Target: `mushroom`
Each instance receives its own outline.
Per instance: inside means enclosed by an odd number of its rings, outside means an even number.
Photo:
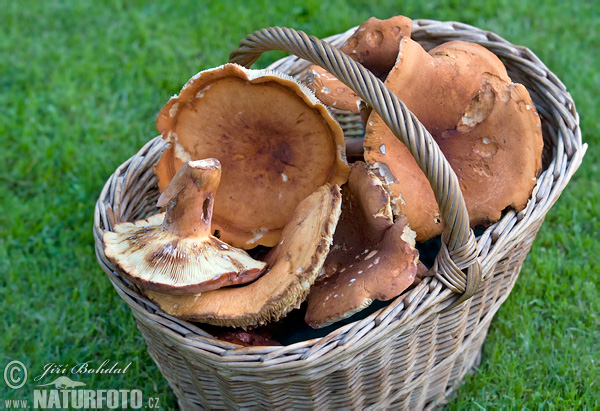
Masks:
[[[320,271],[329,250],[336,224],[340,214],[341,194],[339,187],[327,184],[321,187],[299,204],[283,231],[280,243],[270,251],[265,258],[269,268],[266,273],[252,283],[241,286],[223,288],[198,295],[175,296],[147,290],[146,295],[168,314],[189,320],[221,326],[245,327],[253,327],[281,319],[291,310],[300,306]]]
[[[410,36],[412,28],[412,20],[403,16],[396,16],[386,20],[382,20],[372,17],[362,24],[355,32],[340,48],[340,50],[369,69],[378,77],[385,77],[394,65],[398,51],[398,42],[401,36]],[[318,99],[328,106],[341,110],[359,114],[364,122],[370,112],[364,101],[351,89],[330,73],[318,65],[311,65],[299,76],[315,94]]]
[[[492,53],[480,45],[459,41],[445,43],[427,52],[417,43],[406,37],[401,39],[398,58],[385,83],[410,109],[433,136],[458,177],[473,227],[497,221],[506,207],[513,206],[518,212],[524,208],[541,169],[542,136],[539,117],[526,90],[522,85],[512,84],[501,61]],[[372,113],[367,122],[364,140],[365,160],[384,180],[392,198],[392,208],[395,215],[405,215],[417,236],[417,241],[424,241],[441,234],[443,228],[437,203],[428,181],[407,148],[394,136],[378,114]]]
[[[492,75],[484,75],[480,90],[467,107],[460,121],[454,129],[442,134],[438,144],[458,176],[472,226],[486,226],[500,219],[502,211],[508,207],[514,208],[517,212],[523,210],[527,204],[542,168],[543,141],[540,120],[534,105],[525,87],[520,84],[509,84]]]
[[[362,137],[346,137],[346,153],[348,162],[351,163],[358,161],[364,161],[364,150],[363,146],[364,140]]]
[[[249,70],[234,64],[226,65],[198,73],[184,86],[179,95],[171,98],[158,115],[157,129],[172,146],[166,150],[155,168],[161,190],[165,188],[174,173],[185,161],[210,157],[217,158],[223,165],[223,174],[214,205],[213,228],[220,231],[220,239],[237,247],[249,249],[258,245],[273,246],[279,242],[283,228],[300,202],[326,182],[338,186],[346,181],[349,171],[345,156],[344,135],[338,123],[308,89],[287,75],[267,70]]]
[[[390,199],[380,180],[360,161],[352,166],[348,183],[342,189],[343,200],[341,217],[335,233],[333,247],[325,262],[323,273],[311,288],[309,295],[305,322],[313,328],[321,328],[348,317],[370,305],[374,299],[385,301],[395,297],[414,284],[417,277],[418,252],[415,248],[414,233],[408,226],[406,219],[401,217],[394,223],[390,207]]]
[[[398,43],[401,36],[410,37],[412,29],[412,20],[403,16],[395,16],[386,20],[382,20],[372,17],[359,26],[352,36],[348,38],[344,44],[340,47],[340,51],[350,56],[351,58],[360,63],[376,75],[377,77],[384,78],[394,65],[398,52]]]
[[[314,92],[317,98],[326,105],[338,109],[358,114],[362,112],[366,109],[366,104],[351,88],[347,86],[334,76],[322,67],[316,65],[312,65],[307,68],[307,74],[305,74],[307,87]]]
[[[221,332],[216,334],[215,337],[223,341],[226,341],[235,344],[243,346],[281,346],[282,344],[276,341],[271,338],[263,336],[258,333],[252,331],[237,330],[233,331],[227,331]]]
[[[187,162],[175,175],[171,182],[158,200],[158,206],[166,206],[166,212],[154,215],[145,220],[140,220],[133,223],[123,223],[115,225],[115,232],[106,232],[103,238],[106,256],[113,260],[127,278],[144,289],[159,291],[172,294],[198,293],[228,285],[244,283],[253,280],[263,273],[266,263],[252,259],[245,251],[233,247],[216,238],[211,235],[211,222],[215,192],[219,184],[221,173],[220,163],[215,158]]]

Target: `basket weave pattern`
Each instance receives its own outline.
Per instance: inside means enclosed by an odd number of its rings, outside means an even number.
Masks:
[[[533,199],[521,213],[507,212],[503,218],[476,239],[477,258],[481,268],[481,283],[475,294],[463,304],[448,309],[457,298],[457,294],[436,277],[426,277],[418,286],[389,305],[364,319],[344,326],[324,337],[283,347],[239,347],[213,338],[195,324],[173,318],[160,310],[133,285],[123,278],[103,253],[102,234],[121,221],[132,221],[156,213],[157,181],[152,169],[167,144],[159,137],[153,139],[136,154],[118,168],[105,185],[96,206],[94,228],[98,261],[119,294],[128,304],[147,343],[148,351],[173,389],[182,408],[283,408],[296,407],[341,408],[386,407],[420,409],[442,404],[467,372],[476,364],[492,318],[511,290],[543,219],[581,162],[586,146],[582,145],[577,112],[564,86],[530,50],[510,44],[496,35],[464,24],[415,20],[412,37],[427,49],[446,41],[459,39],[480,43],[503,59],[513,81],[523,83],[528,89],[541,117],[545,141],[544,170],[533,193]],[[270,67],[293,75],[300,73],[309,63],[292,56],[281,60]],[[355,117],[336,113],[347,136],[360,134]],[[332,45],[340,45],[353,30],[327,39]]]

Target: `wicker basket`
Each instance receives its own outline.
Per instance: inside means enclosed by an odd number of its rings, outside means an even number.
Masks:
[[[288,29],[265,29],[247,37],[232,55],[233,61],[249,65],[265,50],[282,49],[323,66],[352,87],[379,112],[399,138],[407,144],[432,183],[446,224],[441,250],[430,273],[417,287],[366,318],[341,327],[326,336],[281,347],[241,347],[216,339],[197,325],[166,315],[125,279],[104,255],[101,235],[119,222],[135,220],[156,212],[157,182],[152,169],[166,145],[160,137],[155,138],[116,170],[104,187],[95,210],[94,230],[98,260],[119,294],[128,304],[147,343],[148,351],[177,395],[181,408],[342,408],[387,407],[417,409],[433,407],[445,403],[449,394],[476,363],[491,320],[512,289],[524,259],[546,214],[580,164],[586,148],[582,143],[575,106],[564,86],[529,49],[513,45],[495,34],[459,23],[415,20],[412,37],[427,49],[447,41],[459,39],[479,43],[497,54],[504,62],[512,79],[527,86],[542,120],[545,145],[543,160],[544,169],[527,208],[519,213],[507,212],[500,221],[475,238],[468,226],[464,204],[455,176],[429,135],[411,113],[365,70],[340,53],[315,39]],[[275,63],[270,68],[297,75],[310,63],[292,55]],[[361,134],[360,123],[352,116],[336,113],[347,135]],[[325,40],[338,47],[354,29]]]

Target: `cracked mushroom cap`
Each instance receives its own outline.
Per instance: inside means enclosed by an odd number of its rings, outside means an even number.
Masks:
[[[345,157],[345,144],[342,129],[323,104],[319,102],[309,90],[287,75],[265,70],[248,70],[234,63],[197,73],[184,87],[179,95],[171,98],[158,115],[157,129],[171,144],[155,167],[160,189],[164,189],[176,171],[185,161],[210,157],[217,158],[223,165],[223,174],[214,205],[213,228],[219,231],[221,240],[241,248],[249,249],[258,245],[273,246],[279,241],[283,228],[300,202],[324,183],[342,185],[347,179],[349,169]]]
[[[376,299],[383,301],[389,300],[399,295],[418,280],[417,275],[418,252],[415,248],[414,233],[408,226],[406,219],[401,216],[394,224],[389,203],[389,196],[378,178],[368,170],[364,163],[355,163],[352,168],[348,183],[342,189],[343,195],[342,214],[334,236],[334,244],[324,266],[324,274],[318,278],[309,293],[305,322],[313,328],[321,328],[346,318],[367,307]]]
[[[398,43],[401,36],[410,37],[412,30],[412,20],[403,16],[396,16],[386,20],[382,20],[372,17],[359,26],[353,35],[340,47],[340,51],[350,56],[351,58],[360,63],[376,75],[377,77],[384,78],[394,65],[398,52]]]
[[[300,306],[320,271],[329,250],[335,228],[340,214],[341,194],[338,186],[324,185],[300,203],[283,231],[282,240],[266,257],[268,268],[267,272],[254,282],[243,286],[223,288],[196,295],[174,296],[150,291],[146,292],[147,296],[156,303],[168,314],[189,320],[221,326],[244,327],[253,327],[281,319],[291,310]]]
[[[438,142],[441,149],[457,174],[464,197],[472,226],[486,226],[500,219],[502,211],[509,206],[520,212],[527,204],[542,168],[543,140],[540,119],[528,92],[522,84],[509,84],[494,75],[485,75],[482,80],[480,91],[467,107],[463,116],[455,129],[446,131]]]
[[[542,139],[539,118],[525,88],[511,83],[503,64],[494,54],[479,45],[461,41],[448,42],[426,52],[419,44],[408,38],[402,38],[398,58],[385,83],[410,109],[433,136],[458,177],[473,227],[477,225],[491,223],[498,220],[503,209],[511,205],[520,211],[525,205],[541,168]],[[425,241],[440,234],[443,229],[438,206],[429,183],[407,148],[393,134],[378,115],[373,112],[367,122],[364,142],[365,160],[384,180],[391,195],[394,214],[406,216],[412,229],[417,233],[417,241]]]
[[[245,251],[230,246],[211,235],[211,220],[215,191],[219,183],[221,168],[219,162],[214,159],[205,159],[186,163],[177,173],[158,201],[159,206],[167,205],[167,212],[154,215],[145,220],[140,220],[133,223],[123,223],[115,225],[115,232],[106,232],[103,238],[106,256],[115,262],[127,277],[142,288],[173,294],[198,293],[228,285],[244,283],[255,279],[264,271],[266,263],[252,259]]]

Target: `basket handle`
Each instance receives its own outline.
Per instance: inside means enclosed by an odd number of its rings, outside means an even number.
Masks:
[[[241,41],[238,48],[229,55],[230,62],[249,67],[258,59],[263,52],[274,50],[283,50],[324,68],[353,90],[371,107],[378,113],[397,138],[406,145],[431,184],[444,224],[441,249],[437,256],[432,270],[434,275],[451,290],[462,295],[451,307],[455,306],[467,300],[476,292],[481,281],[482,272],[476,248],[475,236],[470,228],[468,214],[456,175],[428,131],[397,97],[377,78],[360,64],[327,43],[305,33],[288,28],[272,27],[254,32]]]

